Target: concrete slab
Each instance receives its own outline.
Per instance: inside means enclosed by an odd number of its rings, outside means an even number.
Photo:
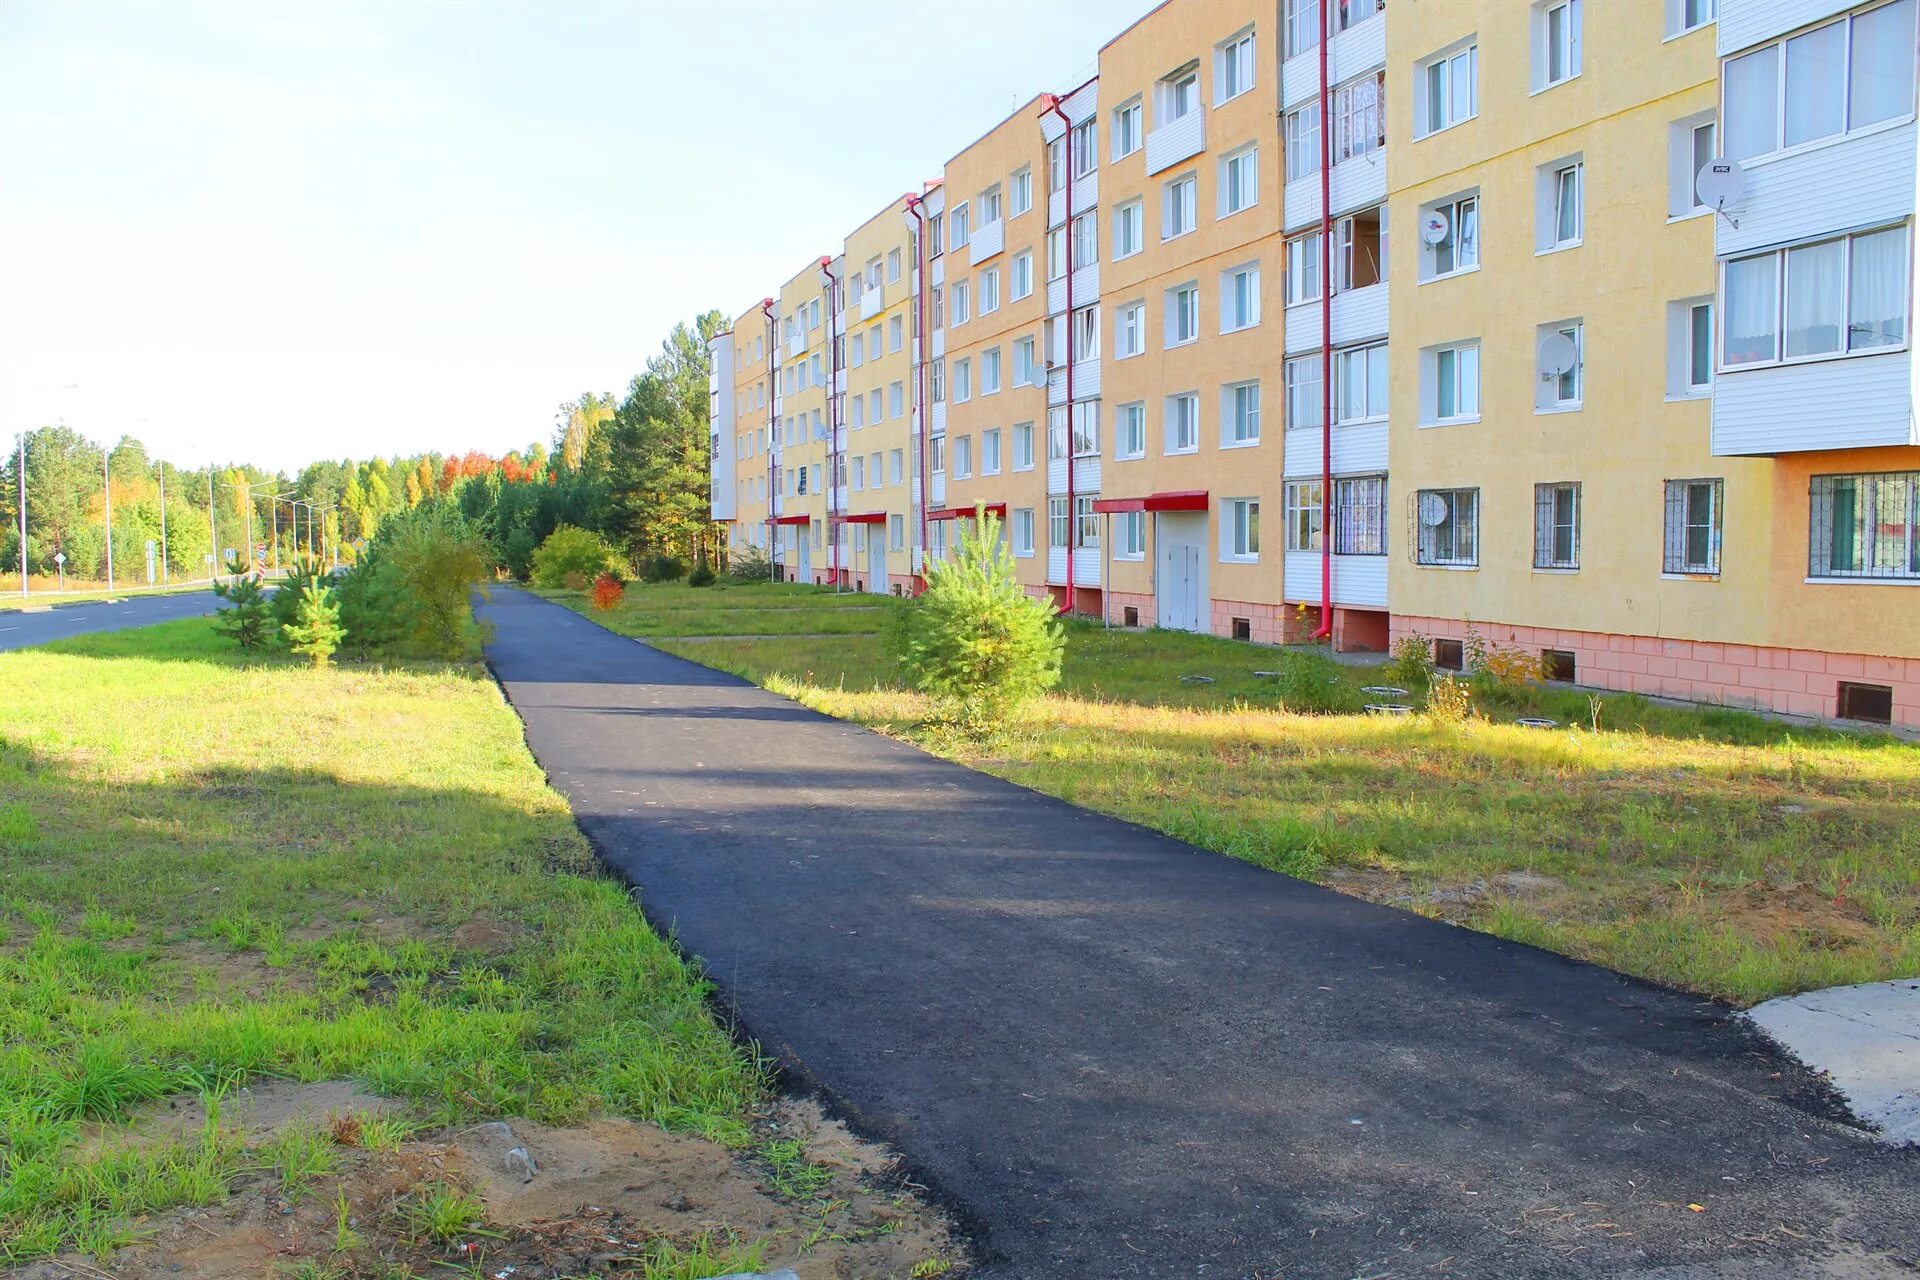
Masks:
[[[1766,1002],[1749,1011],[1754,1023],[1813,1070],[1826,1074],[1860,1120],[1878,1130],[1882,1139],[1895,1144],[1920,1144],[1920,978],[1830,988]]]

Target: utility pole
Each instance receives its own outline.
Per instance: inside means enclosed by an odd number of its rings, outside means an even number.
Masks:
[[[104,518],[106,537],[106,556],[107,592],[110,597],[114,590],[114,577],[111,538],[111,507],[110,466],[111,448],[104,448],[103,453],[103,484]]]
[[[214,467],[210,462],[208,474],[209,511],[212,564],[209,575],[214,582],[218,582],[222,567],[217,528],[217,517],[214,472]]]
[[[170,584],[167,562],[168,553],[167,544],[165,471],[165,463],[160,461],[157,465],[159,480],[160,517],[160,570],[162,586]]]
[[[20,594],[24,598],[29,594],[26,501],[26,432],[20,432],[17,477],[19,508]]]
[[[280,571],[279,552],[280,546],[279,542],[277,512],[279,497],[275,495],[270,501],[270,509],[272,525],[273,557],[273,570],[277,577]]]

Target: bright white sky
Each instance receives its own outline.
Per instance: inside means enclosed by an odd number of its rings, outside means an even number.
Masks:
[[[1092,73],[1097,47],[1150,7],[1153,0],[982,0],[955,6],[885,0],[478,4],[403,2],[147,3],[0,1],[0,440],[58,416],[98,440],[130,433],[178,464],[247,460],[289,469],[314,458],[478,448],[497,453],[550,435],[556,405],[584,391],[622,390],[673,323],[711,306],[733,313],[767,293],[1036,92],[1071,87]]]

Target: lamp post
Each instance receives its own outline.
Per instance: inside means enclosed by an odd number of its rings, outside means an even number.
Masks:
[[[110,597],[114,591],[114,572],[111,539],[112,532],[111,517],[111,494],[110,469],[111,447],[103,448],[103,495],[105,534],[105,564],[107,579],[107,593]]]
[[[160,510],[160,576],[162,586],[170,585],[168,566],[168,541],[166,515],[165,462],[155,463],[158,475]]]
[[[29,594],[26,501],[26,431],[19,433],[19,445],[17,471],[18,501],[20,593],[23,599]]]

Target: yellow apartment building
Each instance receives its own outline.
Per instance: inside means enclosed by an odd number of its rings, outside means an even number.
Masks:
[[[779,496],[767,514],[774,559],[781,579],[798,582],[832,582],[836,573],[845,567],[845,548],[831,537],[828,517],[840,510],[830,491],[838,458],[829,435],[829,413],[835,408],[828,390],[836,355],[830,335],[835,319],[836,284],[829,284],[830,259],[812,261],[783,284],[776,298],[779,320],[775,366],[777,407],[771,431],[774,440],[768,483]]]
[[[918,520],[912,479],[915,456],[913,435],[914,225],[907,212],[909,197],[902,195],[847,236],[845,244],[845,387],[842,422],[847,456],[848,504],[844,516],[853,589],[910,596],[916,590],[912,555]]]
[[[1036,464],[1037,433],[1046,416],[1044,345],[1046,298],[1041,276],[1047,236],[1042,206],[1045,154],[1040,121],[1040,99],[1036,97],[947,161],[928,223],[928,308],[930,319],[928,544],[932,558],[944,558],[956,542],[958,526],[984,504],[1002,519],[1022,584],[1035,594],[1046,588],[1043,534],[1035,525],[1045,505],[1044,474]]]
[[[768,548],[771,443],[775,437],[777,386],[771,365],[778,311],[771,297],[736,314],[729,329],[710,341],[710,452],[711,458],[710,501],[714,519],[727,522],[729,548]]]

